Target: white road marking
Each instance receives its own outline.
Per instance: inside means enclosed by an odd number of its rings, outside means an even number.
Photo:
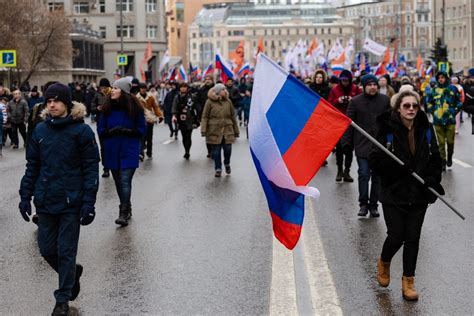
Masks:
[[[171,140],[168,140],[162,143],[162,144],[166,145],[171,143],[175,141],[174,139],[169,139]]]
[[[469,164],[457,159],[453,159],[453,162],[465,168],[471,168],[473,167]]]
[[[311,293],[311,300],[312,310],[314,315],[343,315],[339,300],[324,251],[314,216],[313,204],[310,198],[306,198],[306,203],[304,227],[303,232],[298,245],[303,253],[305,273],[309,277],[307,281],[309,285]],[[294,259],[295,253],[288,250],[275,238],[273,238],[273,252],[272,275],[270,306],[270,315],[298,315],[297,296]]]

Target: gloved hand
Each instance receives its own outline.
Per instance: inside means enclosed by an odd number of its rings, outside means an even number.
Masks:
[[[443,187],[442,186],[435,178],[431,177],[427,177],[424,179],[426,187],[430,187],[432,188],[441,195],[445,195],[445,192]]]
[[[29,216],[31,216],[32,212],[31,204],[29,200],[23,198],[19,204],[19,209],[22,216],[25,221],[29,222],[30,220]]]
[[[83,205],[80,211],[80,224],[84,226],[88,225],[93,222],[93,221],[95,217],[95,208],[92,206],[87,205]]]
[[[163,122],[164,118],[163,117],[159,117],[158,120],[158,124]]]

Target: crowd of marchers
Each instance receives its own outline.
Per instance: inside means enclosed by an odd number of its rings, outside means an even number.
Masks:
[[[207,146],[207,158],[214,159],[214,177],[221,177],[223,172],[231,174],[230,162],[233,142],[240,136],[240,128],[248,125],[254,78],[246,77],[236,82],[232,79],[215,82],[213,75],[206,75],[202,81],[188,82],[165,81],[153,84],[122,78],[111,83],[106,77],[100,80],[98,86],[49,82],[40,88],[35,86],[29,91],[13,87],[9,89],[0,84],[0,147],[10,147],[9,151],[20,150],[19,131],[26,149],[26,170],[21,182],[19,210],[25,221],[33,220],[38,226],[38,244],[43,257],[59,275],[59,288],[55,292],[54,316],[67,314],[69,302],[78,297],[83,267],[76,260],[80,225],[91,224],[95,217],[95,203],[99,182],[99,164],[101,160],[103,169],[102,177],[113,177],[119,201],[119,215],[115,222],[122,227],[127,226],[132,216],[132,181],[136,170],[144,159],[153,157],[153,128],[164,120],[173,141],[181,134],[185,160],[189,160],[193,131],[199,128]],[[321,68],[302,82],[365,130],[405,163],[402,167],[351,127],[346,132],[334,149],[337,167],[336,182],[354,182],[350,172],[354,153],[358,164],[359,216],[379,217],[378,203],[381,203],[388,232],[378,263],[377,278],[381,286],[388,286],[390,279],[390,261],[403,245],[403,296],[409,300],[417,300],[418,294],[414,288],[414,277],[421,229],[427,207],[437,199],[428,189],[427,185],[444,195],[441,183],[442,172],[452,166],[455,140],[459,125],[470,115],[474,133],[474,68],[463,79],[440,72],[433,77],[420,78],[362,75],[356,78],[347,70],[329,78]],[[424,178],[425,184],[418,183],[411,175],[414,171]],[[32,200],[36,211],[32,218]],[[90,125],[84,122],[90,116]]]

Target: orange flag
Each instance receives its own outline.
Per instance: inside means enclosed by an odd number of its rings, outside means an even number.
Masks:
[[[143,64],[147,64],[148,62],[152,57],[152,46],[150,40],[147,44],[146,50],[145,50],[143,58],[140,63],[139,66],[140,73],[141,75],[142,81],[145,81],[146,78],[145,73],[143,69]]]
[[[238,46],[235,50],[234,52],[230,52],[229,55],[229,59],[233,61],[237,66],[237,68],[239,68],[243,65],[244,61],[244,41],[241,41]]]
[[[340,56],[336,58],[331,61],[331,64],[335,65],[337,64],[344,65],[345,61],[345,53],[344,50]]]
[[[421,67],[423,63],[423,61],[420,53],[419,52],[417,59],[417,61],[416,68],[419,74],[421,73]]]
[[[314,40],[312,41],[310,47],[308,48],[307,55],[310,55],[311,56],[313,52],[317,47],[317,43],[316,39],[312,39]]]
[[[262,36],[259,40],[258,46],[257,49],[257,55],[261,52],[265,53],[263,52],[265,52],[263,39]]]
[[[386,65],[390,63],[390,54],[388,46],[385,52],[384,58],[383,59],[382,64]]]

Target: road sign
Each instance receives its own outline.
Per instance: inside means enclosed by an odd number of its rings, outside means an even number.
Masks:
[[[117,57],[117,65],[120,66],[126,66],[128,63],[128,56],[123,54],[119,54]]]
[[[0,50],[0,67],[16,67],[17,63],[16,56],[16,50]]]
[[[450,66],[449,68],[449,63],[447,62],[438,62],[438,71],[441,71],[449,74]]]

